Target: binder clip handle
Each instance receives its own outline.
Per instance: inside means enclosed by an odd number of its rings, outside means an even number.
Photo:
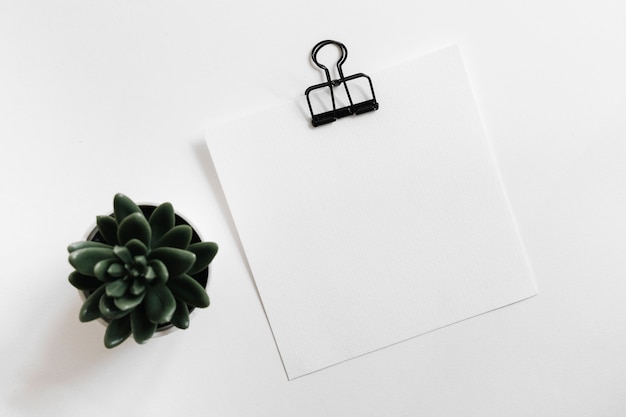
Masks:
[[[325,72],[326,78],[328,82],[333,84],[333,86],[337,86],[341,83],[341,79],[344,79],[342,68],[343,63],[346,61],[348,53],[346,46],[342,43],[332,40],[324,40],[315,45],[312,50],[311,54],[311,58],[314,63]],[[320,63],[317,59],[317,54],[325,45],[333,44],[339,47],[341,51],[341,55],[336,65],[340,79],[335,81],[331,80],[330,72],[326,66]]]
[[[363,73],[359,73],[348,76],[344,76],[342,68],[343,63],[346,61],[348,54],[347,48],[343,43],[332,40],[325,40],[316,44],[313,48],[311,54],[311,58],[314,64],[324,71],[326,78],[326,82],[315,85],[306,89],[305,94],[311,115],[311,122],[314,127],[333,122],[340,118],[350,115],[357,115],[379,109],[379,105],[376,99],[371,78]],[[339,78],[333,81],[328,68],[317,60],[317,54],[323,47],[332,44],[338,46],[342,54],[336,64]],[[312,108],[310,97],[311,91],[327,87],[330,92],[332,110],[321,113],[315,114]],[[347,82],[358,78],[366,78],[369,84],[372,98],[358,103],[354,103]],[[339,86],[343,84],[349,102],[348,106],[337,108],[335,99],[334,88]]]

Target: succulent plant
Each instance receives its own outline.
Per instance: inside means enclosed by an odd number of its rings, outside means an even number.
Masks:
[[[177,224],[177,217],[171,203],[162,203],[147,216],[141,208],[125,195],[117,193],[114,198],[114,211],[112,215],[97,216],[97,233],[94,239],[73,243],[68,246],[69,262],[75,269],[69,276],[69,283],[88,295],[79,312],[79,321],[86,322],[101,318],[107,322],[104,343],[107,348],[115,347],[132,335],[136,342],[144,343],[152,337],[156,330],[170,324],[182,329],[189,327],[189,313],[194,307],[203,308],[209,306],[209,298],[203,286],[198,281],[197,276],[206,271],[218,248],[214,242],[201,242],[188,224]]]

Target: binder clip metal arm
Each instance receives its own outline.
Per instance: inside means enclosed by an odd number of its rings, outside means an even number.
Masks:
[[[348,53],[345,45],[339,42],[331,40],[326,40],[320,42],[313,47],[311,54],[312,61],[325,72],[326,82],[314,85],[306,89],[305,94],[311,115],[312,125],[315,127],[333,122],[339,118],[351,115],[357,115],[379,109],[379,105],[376,99],[372,82],[370,77],[363,73],[359,73],[348,76],[344,76],[342,68],[343,63],[346,61]],[[333,44],[339,47],[341,51],[341,56],[336,65],[338,70],[339,78],[335,80],[331,79],[330,72],[327,67],[317,61],[317,55],[320,49],[328,44]],[[329,88],[332,106],[332,110],[316,114],[313,111],[309,94],[313,91],[322,88]],[[347,82],[358,78],[366,78],[369,84],[372,98],[358,103],[354,103],[348,87]],[[348,106],[337,108],[335,99],[334,88],[343,84],[349,102]]]

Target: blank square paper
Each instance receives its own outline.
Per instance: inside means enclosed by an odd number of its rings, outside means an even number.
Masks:
[[[319,128],[311,128],[304,99],[207,130],[206,140],[233,217],[289,379],[299,377],[318,370],[535,295],[535,285],[479,116],[457,47],[453,47],[371,74],[380,108],[377,112],[345,118]]]

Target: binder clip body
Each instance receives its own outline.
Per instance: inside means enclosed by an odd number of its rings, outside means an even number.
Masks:
[[[347,49],[344,44],[331,40],[326,40],[320,42],[313,47],[311,55],[312,61],[320,68],[324,70],[327,81],[310,87],[306,89],[305,93],[311,116],[312,125],[315,127],[333,122],[339,118],[351,115],[357,115],[379,109],[379,105],[376,99],[371,78],[365,74],[361,73],[354,74],[346,77],[343,73],[342,66],[347,58]],[[341,56],[337,63],[337,67],[339,78],[332,81],[328,68],[318,62],[317,55],[320,49],[328,44],[333,44],[339,47],[341,51]],[[329,87],[332,110],[321,113],[315,114],[312,107],[310,97],[310,93],[315,90]],[[354,104],[348,86],[348,82],[359,78],[364,78],[368,81],[371,93],[371,99],[365,100]],[[335,98],[334,88],[343,85],[350,105],[348,105],[337,109]]]

